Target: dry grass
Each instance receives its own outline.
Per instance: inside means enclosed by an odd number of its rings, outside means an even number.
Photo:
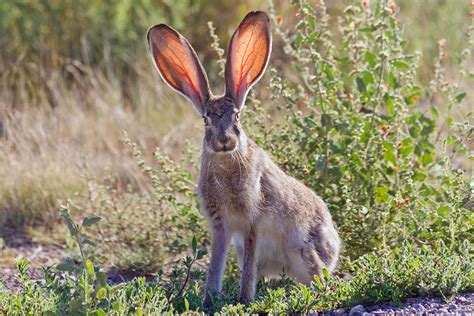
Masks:
[[[102,73],[81,65],[79,69],[87,75],[75,77],[73,82],[66,84],[60,74],[48,74],[50,90],[45,93],[40,92],[35,96],[24,94],[19,107],[12,107],[12,95],[8,90],[4,90],[0,99],[1,118],[0,159],[0,176],[3,180],[0,192],[0,227],[7,222],[19,227],[34,225],[54,225],[58,218],[57,206],[75,193],[84,190],[86,181],[82,175],[86,173],[99,177],[106,171],[116,175],[119,189],[123,190],[129,184],[136,190],[148,190],[148,185],[122,140],[124,131],[142,147],[146,148],[145,157],[149,157],[157,145],[168,150],[171,155],[177,154],[184,145],[183,138],[193,138],[195,123],[199,117],[178,97],[161,91],[157,79],[151,71],[136,83],[136,103],[141,105],[134,109],[126,105],[116,80],[108,78]]]

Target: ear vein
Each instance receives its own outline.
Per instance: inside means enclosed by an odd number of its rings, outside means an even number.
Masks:
[[[242,80],[244,76],[243,73],[242,69],[246,66],[251,54],[247,55],[247,51],[249,46],[252,41],[253,35],[254,37],[254,32],[257,25],[255,23],[252,28],[250,37],[246,44],[243,55],[244,59],[242,63],[241,68],[239,72],[239,81],[237,87],[236,92],[238,92],[242,83]],[[245,72],[248,73],[248,70]]]
[[[196,87],[193,81],[190,77],[188,71],[187,73],[186,68],[179,57],[176,53],[169,45],[166,41],[165,45],[171,53],[175,58],[172,58],[171,61],[180,71],[178,72],[181,74],[186,78],[189,84],[196,95],[200,100],[201,102],[204,100],[201,100],[199,92],[198,87]],[[186,50],[187,48],[187,44],[183,43],[179,37],[179,40]],[[191,52],[191,59],[195,58],[194,57]],[[194,64],[192,67],[195,68]],[[194,71],[197,69],[193,69]]]

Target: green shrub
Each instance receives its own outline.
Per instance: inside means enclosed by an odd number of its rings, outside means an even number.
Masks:
[[[134,157],[141,171],[147,176],[153,191],[136,192],[130,188],[124,192],[118,192],[115,177],[107,177],[99,181],[88,176],[88,189],[84,196],[78,196],[73,204],[81,214],[92,214],[103,218],[103,223],[94,227],[86,235],[93,245],[91,256],[99,263],[103,263],[121,270],[133,270],[145,272],[154,272],[160,269],[166,261],[173,258],[187,249],[193,237],[201,240],[208,234],[198,209],[198,199],[192,175],[157,149],[154,154],[157,163],[156,167],[151,167],[146,164],[137,145],[126,136],[125,141],[132,151]]]
[[[460,68],[457,83],[450,83],[444,76],[442,44],[433,80],[427,87],[417,82],[416,74],[419,57],[417,53],[407,53],[395,12],[386,1],[377,1],[369,8],[360,3],[348,6],[338,21],[342,42],[338,45],[329,27],[329,18],[322,4],[315,8],[308,4],[301,4],[299,8],[300,20],[292,37],[280,30],[286,43],[285,52],[291,55],[294,75],[291,81],[283,78],[276,70],[271,70],[271,89],[274,102],[285,115],[286,121],[268,126],[267,113],[257,104],[247,120],[250,129],[256,122],[260,125],[254,130],[254,138],[271,153],[285,170],[311,187],[327,202],[344,241],[347,256],[355,258],[367,252],[385,250],[399,246],[405,239],[420,244],[433,243],[440,237],[452,248],[465,239],[472,241],[472,212],[467,205],[472,187],[464,170],[471,171],[468,142],[472,137],[471,114],[456,117],[452,113],[469,110],[468,96],[459,86],[466,76],[466,62],[473,44],[474,28],[470,27],[468,35],[468,47],[460,54]]]

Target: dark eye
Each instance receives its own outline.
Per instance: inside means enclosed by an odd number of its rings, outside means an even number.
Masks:
[[[239,114],[241,113],[237,112],[235,114],[235,121],[239,121]]]
[[[203,117],[203,118],[205,126],[208,126],[209,124],[209,122],[208,117],[204,116]]]

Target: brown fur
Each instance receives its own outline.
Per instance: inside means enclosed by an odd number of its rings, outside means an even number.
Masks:
[[[240,131],[239,148],[231,153],[214,152],[206,141],[210,136],[204,140],[199,189],[202,203],[214,240],[229,240],[215,235],[232,236],[242,241],[233,240],[242,271],[241,282],[241,302],[246,303],[254,299],[255,285],[261,276],[276,276],[283,271],[287,274],[296,277],[299,282],[310,283],[314,274],[321,275],[322,268],[334,269],[337,261],[340,244],[339,238],[325,204],[314,192],[295,179],[287,175],[271,161],[268,155],[252,141],[246,138],[244,132]],[[258,256],[266,251],[258,247],[258,238],[268,238],[281,253],[278,257],[271,253],[266,256]],[[222,275],[216,275],[215,271],[224,271],[223,267],[217,270],[211,262],[206,291],[220,291],[220,284],[208,280],[222,279]],[[226,257],[227,247],[219,246],[220,251],[212,252],[212,256]],[[217,103],[221,110],[227,106],[224,98],[210,101]],[[206,296],[206,304],[209,305],[209,296]],[[211,112],[216,105],[208,107]],[[219,226],[219,232],[214,230]],[[259,245],[267,246],[265,242]]]
[[[171,28],[163,24],[152,27],[148,33],[149,46],[155,65],[165,81],[174,89],[188,98],[203,117],[206,125],[203,145],[199,193],[212,236],[211,258],[206,282],[204,307],[212,307],[211,294],[221,290],[228,246],[232,239],[241,270],[240,291],[240,302],[247,303],[254,299],[256,283],[263,276],[276,276],[282,272],[295,277],[299,282],[310,283],[315,275],[321,275],[323,268],[334,269],[339,255],[340,240],[325,203],[315,193],[300,182],[284,173],[269,157],[266,152],[246,137],[238,118],[249,89],[259,80],[267,65],[271,49],[271,37],[268,16],[262,12],[251,12],[244,19],[232,37],[226,67],[226,93],[220,97],[214,97],[210,91],[206,76],[193,49],[184,37]]]

